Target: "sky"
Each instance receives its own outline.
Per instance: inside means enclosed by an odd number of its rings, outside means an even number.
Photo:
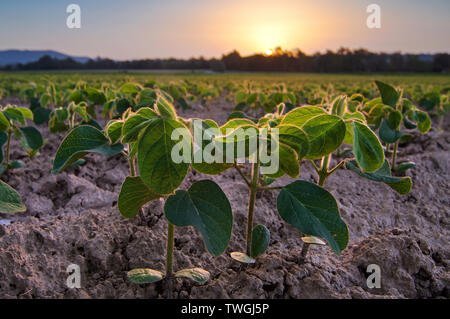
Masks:
[[[123,60],[130,59],[175,57],[179,58],[200,57],[218,57],[235,49],[243,55],[264,52],[278,46],[288,50],[299,49],[309,54],[328,49],[336,50],[342,46],[350,48],[366,48],[373,51],[420,53],[450,52],[450,0],[271,0],[67,0],[0,0],[0,49],[29,49],[33,50],[50,49],[77,56],[104,57]],[[66,8],[71,2],[81,7],[81,29],[69,29],[66,24],[67,17]],[[381,29],[369,29],[365,23],[369,15],[366,11],[367,6],[372,3],[379,4],[381,11]]]

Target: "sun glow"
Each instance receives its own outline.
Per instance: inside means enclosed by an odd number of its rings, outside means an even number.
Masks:
[[[271,49],[267,49],[265,52],[266,55],[269,56],[273,54],[273,50]]]

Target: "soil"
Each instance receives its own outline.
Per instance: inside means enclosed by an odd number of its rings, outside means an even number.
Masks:
[[[368,181],[343,168],[328,179],[325,186],[337,199],[342,216],[349,228],[350,238],[349,247],[338,256],[327,247],[312,246],[304,262],[300,258],[302,242],[298,231],[281,220],[276,209],[277,191],[258,193],[255,222],[266,225],[272,234],[269,250],[252,265],[242,265],[228,257],[231,251],[244,251],[248,190],[236,172],[231,169],[220,176],[207,176],[191,171],[181,187],[186,189],[194,181],[210,178],[220,185],[230,200],[234,215],[234,226],[230,246],[222,256],[215,257],[207,253],[198,231],[192,227],[176,228],[174,268],[203,267],[211,273],[211,280],[203,286],[187,280],[177,280],[174,287],[176,298],[450,298],[450,276],[450,214],[449,181],[450,137],[448,121],[442,132],[433,131],[424,136],[416,135],[411,143],[401,146],[399,159],[415,161],[417,166],[407,173],[414,180],[411,194],[400,196],[384,184]],[[123,180],[128,174],[128,162],[119,155],[109,158],[88,154],[85,165],[67,170],[56,176],[51,175],[51,161],[63,136],[48,133],[45,127],[38,127],[48,140],[38,156],[31,162],[14,142],[11,158],[25,161],[25,167],[7,173],[1,178],[20,192],[28,212],[12,215],[0,215],[0,298],[166,298],[164,283],[137,285],[127,282],[126,271],[138,267],[149,267],[163,271],[164,267],[167,224],[162,211],[162,201],[155,200],[144,207],[144,218],[124,219],[117,210],[117,197]],[[225,101],[219,101],[208,107],[197,106],[192,110],[181,112],[181,116],[209,118],[224,123],[233,106]],[[81,288],[67,288],[67,268],[71,263],[81,266]],[[369,275],[366,270],[369,264],[378,264],[381,270],[381,288],[368,288],[366,280]],[[309,164],[303,164],[300,179],[316,181],[315,172]],[[282,178],[276,185],[285,185],[290,178]]]

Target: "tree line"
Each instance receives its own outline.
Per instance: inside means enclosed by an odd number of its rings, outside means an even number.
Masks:
[[[302,72],[325,73],[352,73],[375,72],[450,72],[450,55],[446,53],[440,53],[432,55],[416,54],[386,53],[371,52],[365,49],[353,49],[341,48],[336,51],[328,50],[323,53],[308,55],[300,50],[292,51],[286,51],[277,47],[271,55],[258,54],[243,56],[236,50],[224,55],[220,58],[207,59],[203,58],[179,59],[172,58],[164,59],[149,59],[125,61],[117,61],[103,58],[91,59],[84,63],[78,62],[70,58],[64,59],[58,59],[43,55],[38,61],[22,64],[4,66],[2,70],[18,70],[22,71],[35,70],[211,70],[216,72],[231,71],[256,72]]]

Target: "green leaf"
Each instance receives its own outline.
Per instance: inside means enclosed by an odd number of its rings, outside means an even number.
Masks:
[[[47,123],[49,120],[51,112],[51,110],[45,108],[39,107],[37,107],[33,109],[33,113],[34,123],[37,125],[44,124],[42,123]]]
[[[393,110],[395,111],[391,111],[388,116],[388,121],[387,119],[390,128],[394,130],[398,130],[402,121],[403,116],[401,112],[397,110]]]
[[[345,167],[363,177],[373,181],[385,183],[400,194],[404,195],[410,192],[412,186],[412,182],[410,177],[395,177],[391,176],[390,167],[388,161],[386,160],[381,168],[377,171],[373,173],[363,173],[359,168],[356,163],[353,159],[352,161],[346,161]]]
[[[379,136],[382,141],[390,144],[394,143],[401,138],[404,134],[405,133],[399,132],[401,131],[391,129],[386,119],[384,118],[383,117],[382,123],[379,130]]]
[[[347,144],[353,144],[353,123],[354,121],[358,121],[362,123],[367,123],[363,114],[359,112],[355,112],[353,113],[345,113],[343,117],[346,127],[346,133],[343,142]]]
[[[99,153],[105,156],[112,156],[119,153],[123,149],[123,145],[119,144],[111,146],[108,139],[100,130],[88,125],[83,125],[74,129],[65,137],[57,151],[53,165],[52,173],[56,174],[60,172],[65,168],[90,152]]]
[[[161,116],[161,117],[171,119],[175,121],[177,117],[175,109],[171,102],[167,99],[164,96],[160,95],[157,101],[155,106]]]
[[[3,113],[7,118],[11,120],[19,123],[23,125],[26,125],[26,122],[24,116],[21,111],[17,110],[19,109],[15,107],[7,107],[3,112]]]
[[[6,116],[1,112],[0,113],[0,131],[6,131],[7,129],[10,125],[8,120]]]
[[[309,141],[307,136],[305,132],[301,129],[296,126],[288,124],[283,124],[275,127],[279,129],[279,141],[284,144],[287,145],[295,150],[298,156],[299,161],[308,154],[309,148]]]
[[[244,253],[240,252],[234,252],[230,253],[231,258],[239,262],[247,264],[252,264],[256,262],[256,260]]]
[[[377,170],[383,165],[384,161],[384,152],[381,144],[377,136],[372,131],[369,127],[365,125],[355,121],[353,124],[353,151],[355,155],[356,160],[360,168],[364,171],[368,172],[372,172]]]
[[[307,121],[316,116],[326,114],[325,110],[319,107],[313,106],[303,106],[294,109],[287,113],[282,119],[281,124],[291,124],[301,128]]]
[[[41,148],[43,144],[43,139],[41,133],[35,128],[30,126],[28,127],[24,127],[20,128],[20,130],[24,136],[29,147],[34,150],[37,150]]]
[[[380,93],[383,103],[392,107],[395,108],[400,96],[396,89],[389,85],[380,81],[375,81],[376,84]]]
[[[265,252],[268,246],[270,239],[270,233],[268,229],[264,226],[262,225],[258,225],[253,228],[252,237],[251,253],[251,257],[255,258],[259,256]]]
[[[241,103],[245,100],[247,95],[246,94],[244,91],[242,91],[238,92],[235,96],[235,100],[236,104],[240,104]]]
[[[346,132],[346,126],[342,119],[336,116],[325,114],[314,117],[305,123],[302,128],[307,135],[310,143],[310,148],[306,159],[318,159],[335,151],[343,142]]]
[[[134,94],[139,93],[140,89],[137,84],[131,83],[126,83],[122,85],[119,90],[121,93],[132,94]]]
[[[161,196],[152,191],[147,187],[139,176],[134,177],[128,176],[123,183],[120,192],[118,200],[118,207],[121,214],[126,218],[131,218],[136,216],[142,206],[148,202],[158,198]]]
[[[185,177],[189,168],[189,163],[174,163],[171,156],[172,149],[178,142],[171,139],[172,134],[175,129],[183,129],[188,130],[182,124],[174,120],[157,118],[152,121],[140,138],[138,146],[138,155],[137,155],[139,171],[143,181],[150,189],[160,194],[170,194],[181,184]]]
[[[412,118],[419,124],[417,126],[419,130],[422,134],[425,134],[430,130],[431,126],[431,119],[428,114],[428,113],[418,110],[414,110]]]
[[[340,253],[348,245],[348,231],[345,222],[341,219],[338,207],[335,199],[330,193],[321,187],[306,181],[296,181],[282,188],[277,199],[277,208],[283,220],[300,230],[303,234],[316,236],[325,239],[336,253]]]
[[[199,283],[202,284],[208,281],[210,277],[210,273],[207,271],[201,268],[191,268],[187,269],[183,269],[178,271],[173,275],[178,278],[185,278],[190,279]]]
[[[102,105],[106,102],[106,98],[104,94],[101,92],[100,92],[93,88],[88,88],[86,89],[87,97],[88,101],[89,101],[95,105]]]
[[[105,129],[106,135],[109,137],[111,144],[116,144],[120,139],[122,135],[122,128],[124,124],[124,122],[120,120],[113,120],[115,121],[110,121]]]
[[[132,142],[137,141],[139,135],[141,131],[150,125],[152,119],[136,114],[131,116],[127,119],[123,125],[122,130],[122,134],[123,138],[122,141],[124,143],[128,143]]]
[[[166,218],[173,224],[177,226],[193,226],[199,230],[202,236],[208,250],[212,254],[218,256],[222,254],[228,245],[231,235],[233,220],[231,206],[226,196],[217,184],[209,180],[203,180],[193,184],[188,191],[179,190],[173,195],[167,198],[164,208]]]
[[[406,162],[398,164],[397,164],[395,168],[395,172],[403,172],[409,169],[411,169],[415,167],[417,165],[413,162]]]
[[[164,278],[164,274],[162,272],[155,270],[147,268],[138,268],[127,272],[127,276],[129,281],[136,284],[145,284],[157,282],[163,279]]]
[[[83,97],[82,94],[79,90],[75,90],[69,95],[68,100],[70,102],[75,102],[73,103],[78,104],[82,101]],[[42,104],[41,102],[41,104],[45,106],[45,104]]]
[[[27,208],[23,204],[21,200],[20,196],[12,187],[0,180],[0,213],[9,214],[20,212],[25,212]]]
[[[347,107],[347,97],[344,95],[340,95],[342,96],[338,96],[332,103],[332,105],[331,114],[336,115],[340,117],[342,117],[346,111]]]

